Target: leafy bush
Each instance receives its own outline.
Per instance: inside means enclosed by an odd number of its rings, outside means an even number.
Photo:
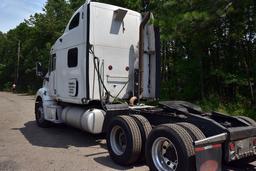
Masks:
[[[253,108],[248,105],[241,102],[233,102],[223,103],[219,98],[213,97],[213,98],[197,102],[197,104],[201,106],[203,110],[207,112],[216,111],[227,114],[235,116],[244,115],[242,116],[247,116],[256,120],[256,109]]]

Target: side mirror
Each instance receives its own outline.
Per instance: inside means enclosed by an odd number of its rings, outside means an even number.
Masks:
[[[43,70],[41,62],[37,62],[36,65],[36,75],[39,77],[43,77]]]

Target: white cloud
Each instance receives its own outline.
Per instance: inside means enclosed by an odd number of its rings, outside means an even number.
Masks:
[[[40,12],[42,12],[42,8],[43,8],[46,2],[46,0],[0,0],[0,31],[5,32],[6,32],[9,30],[14,28],[26,19],[30,18],[29,17],[35,13]]]

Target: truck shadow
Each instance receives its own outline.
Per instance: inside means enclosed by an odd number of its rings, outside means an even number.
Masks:
[[[110,159],[109,155],[107,156],[102,156],[93,158],[94,160],[95,161],[100,164],[110,168],[112,168],[116,170],[128,170],[133,168],[132,166],[128,167],[124,167],[116,164]]]
[[[102,135],[93,135],[77,129],[64,125],[56,125],[50,128],[42,128],[38,127],[35,121],[29,121],[24,124],[24,127],[20,128],[12,128],[12,130],[16,130],[20,131],[31,145],[36,146],[42,147],[59,148],[63,148],[67,149],[71,147],[84,147],[99,146],[95,148],[102,148],[106,150],[107,148],[105,139],[105,135],[101,134]],[[102,152],[93,152],[89,154],[84,155],[84,157],[90,157],[96,162],[112,169],[121,170],[128,170],[133,167],[123,167],[116,164],[111,160],[109,156],[107,151]]]
[[[86,147],[99,145],[102,148],[107,149],[106,145],[103,141],[104,139],[104,135],[93,135],[65,125],[56,125],[52,127],[48,128],[40,128],[37,126],[35,121],[30,121],[26,123],[25,122],[24,127],[20,128],[14,128],[11,130],[19,130],[30,143],[34,146],[46,147],[61,148],[69,148],[70,146],[79,147]]]

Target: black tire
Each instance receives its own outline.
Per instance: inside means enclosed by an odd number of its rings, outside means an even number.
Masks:
[[[47,128],[52,126],[52,123],[46,120],[45,121],[43,107],[43,102],[41,101],[37,101],[39,102],[36,102],[35,116],[36,122],[38,126],[43,128]]]
[[[114,118],[113,118],[109,125],[107,132],[107,145],[110,156],[113,161],[121,165],[126,166],[130,165],[136,162],[140,156],[141,152],[142,142],[140,130],[138,126],[133,118],[129,116],[118,116]],[[125,148],[119,151],[120,148],[124,148],[116,141],[123,141],[123,138],[124,137],[125,137],[124,142],[119,142],[121,143],[125,143]],[[125,135],[122,137],[121,132]]]
[[[256,122],[252,119],[248,117],[244,116],[236,116],[239,118],[245,121],[251,125],[254,126],[256,126]]]
[[[164,170],[169,170],[172,168],[163,169],[159,168],[155,163],[161,160],[154,160],[152,156],[156,156],[154,152],[154,150],[159,148],[152,149],[153,145],[155,145],[159,139],[161,140],[162,138],[166,139],[172,143],[175,148],[170,148],[173,149],[171,150],[176,149],[175,154],[177,154],[177,159],[178,163],[176,167],[176,171],[191,171],[195,170],[195,166],[194,155],[195,154],[193,146],[193,141],[191,137],[187,131],[185,129],[178,125],[174,124],[166,124],[158,126],[157,127],[153,129],[149,135],[146,145],[146,158],[147,164],[149,167],[151,171]],[[168,156],[167,152],[168,148],[167,148],[166,152],[163,156],[167,154]],[[166,167],[168,164],[169,166],[171,165],[167,163]],[[161,163],[163,162],[158,162]]]
[[[146,143],[148,136],[150,133],[152,129],[152,127],[148,120],[144,117],[140,115],[131,115],[131,116],[136,122],[140,130],[142,141],[142,148],[141,153],[139,159],[139,161],[145,161],[145,153]]]
[[[185,129],[190,135],[192,137],[193,141],[195,141],[199,140],[204,139],[206,138],[202,131],[196,126],[194,124],[183,122],[179,123],[176,124],[179,125]]]

